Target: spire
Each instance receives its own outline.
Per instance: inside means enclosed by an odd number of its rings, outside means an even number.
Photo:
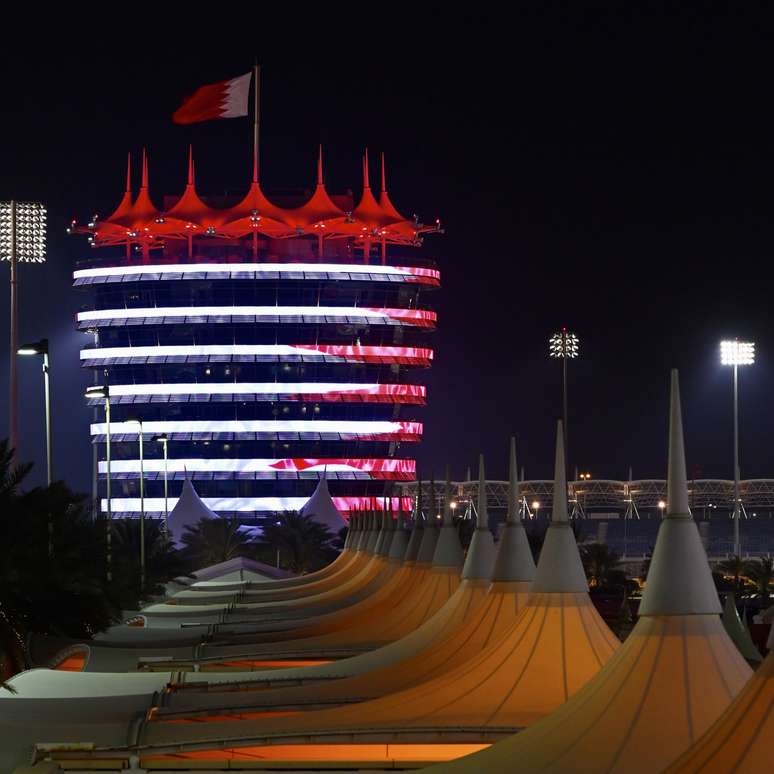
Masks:
[[[259,176],[258,154],[258,150],[255,144],[253,148],[252,161],[252,183],[256,185],[259,181],[258,174]]]
[[[446,471],[446,479],[444,491],[444,513],[442,525],[433,556],[433,566],[438,567],[453,567],[458,569],[463,565],[464,554],[457,530],[453,522],[451,504],[452,496],[450,474],[450,468],[447,464]]]
[[[188,163],[187,178],[187,187],[194,187],[194,164],[192,152],[192,145],[189,145]]]
[[[362,162],[363,166],[363,189],[370,189],[369,171],[368,150],[366,147],[364,154]]]
[[[324,184],[323,179],[323,163],[322,146],[320,143],[318,151],[317,172],[317,185],[321,186]]]
[[[518,472],[516,457],[516,444],[515,437],[511,437],[510,447],[509,468],[509,483],[508,506],[508,511],[506,519],[506,523],[519,523],[519,495]]]
[[[381,190],[380,188],[382,194],[386,193],[386,178],[385,159],[385,155],[383,151],[381,153]]]
[[[678,377],[677,369],[671,372],[668,489],[667,514],[660,526],[639,611],[640,617],[720,614],[721,608],[704,547],[689,509]]]
[[[148,187],[148,166],[147,153],[145,148],[143,148],[142,155],[142,161],[141,184],[141,190],[147,191]]]
[[[473,534],[463,568],[462,578],[468,580],[490,580],[495,559],[494,539],[488,524],[488,514],[485,481],[485,469],[483,453],[479,458],[479,490],[476,527]]]
[[[557,421],[557,436],[555,460],[554,492],[552,514],[552,523],[568,522],[567,484],[566,480],[565,461],[562,420]]]
[[[446,477],[444,489],[444,505],[443,526],[449,526],[453,525],[452,496],[451,477],[450,466],[446,465]]]
[[[485,469],[484,456],[480,453],[479,460],[479,485],[477,509],[477,529],[485,528],[488,529],[489,524],[488,515],[486,491]]]
[[[578,593],[587,592],[588,588],[575,537],[569,522],[567,510],[567,484],[566,480],[562,422],[558,421],[557,426],[552,521],[548,529],[538,563],[532,588],[532,593]]]
[[[130,151],[127,155],[127,163],[126,184],[125,193],[131,194],[131,154]]]
[[[691,518],[691,514],[688,501],[687,479],[679,388],[679,378],[677,369],[673,369],[671,373],[669,448],[667,502],[666,518]]]
[[[519,516],[518,477],[517,472],[515,438],[511,437],[510,450],[509,481],[509,509],[505,525],[497,549],[497,555],[492,576],[492,582],[509,582],[514,581],[531,582],[535,575],[535,564],[523,524]]]
[[[433,526],[435,526],[437,522],[437,504],[435,487],[434,472],[431,472],[430,487],[430,501],[429,514],[427,518],[427,523]]]

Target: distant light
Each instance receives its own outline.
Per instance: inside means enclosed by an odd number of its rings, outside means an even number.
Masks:
[[[579,337],[574,333],[564,329],[553,334],[549,341],[549,355],[553,358],[568,358],[573,359],[579,357]]]
[[[39,354],[37,349],[26,347],[22,347],[17,350],[17,355],[35,355]]]
[[[720,345],[721,351],[721,364],[736,366],[753,364],[755,360],[755,344],[752,342],[743,342],[736,340],[722,341]]]
[[[666,505],[665,501],[661,500],[658,503],[658,508],[662,510],[666,509]]]
[[[455,511],[458,505],[458,504],[456,501],[452,501],[450,504],[450,508]]]
[[[535,501],[532,503],[532,507],[534,510],[538,510],[540,506],[540,502],[539,501]]]

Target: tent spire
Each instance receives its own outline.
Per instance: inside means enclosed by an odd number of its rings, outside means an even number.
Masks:
[[[453,514],[451,506],[452,501],[452,497],[451,474],[450,467],[447,463],[446,470],[446,477],[444,491],[444,507],[443,526],[449,526],[453,524]]]
[[[320,143],[318,150],[317,173],[317,186],[323,186],[323,163],[322,146]]]
[[[557,421],[557,435],[555,459],[554,494],[553,498],[552,519],[552,523],[568,522],[568,513],[567,490],[562,420]]]
[[[507,523],[519,523],[519,492],[518,471],[516,459],[516,444],[515,437],[511,436],[510,445],[509,470],[509,481],[508,510],[506,520]]]
[[[192,150],[192,145],[189,144],[188,162],[187,179],[187,187],[194,187],[194,164]]]
[[[639,611],[640,617],[720,614],[722,610],[705,551],[689,508],[678,376],[677,369],[671,371],[668,489],[668,503],[666,515],[660,526]]]
[[[679,388],[679,378],[677,369],[673,369],[671,373],[669,448],[667,506],[666,518],[692,518],[689,506],[683,432]]]
[[[580,557],[575,536],[570,525],[567,509],[567,488],[562,423],[560,419],[557,423],[552,521],[546,533],[544,544],[540,555],[532,588],[532,593],[557,593],[561,592],[584,593],[588,591],[587,581]]]
[[[386,178],[385,159],[385,155],[383,151],[381,153],[381,193],[386,193]]]
[[[498,545],[496,559],[491,581],[518,581],[529,583],[535,578],[535,565],[524,527],[519,515],[518,474],[515,438],[511,437],[510,449],[508,511],[505,525]]]
[[[485,479],[485,471],[484,454],[479,454],[479,487],[477,509],[477,520],[476,525],[477,529],[485,528],[488,529],[488,515]]]
[[[364,154],[362,163],[363,165],[363,185],[364,189],[370,189],[369,172],[368,154],[368,150],[366,147]]]
[[[142,169],[141,186],[141,190],[148,190],[148,164],[147,153],[145,148],[143,148],[142,155]]]
[[[126,185],[125,192],[131,195],[131,151],[127,155],[127,162]]]
[[[465,560],[461,577],[466,580],[490,580],[496,555],[493,536],[488,525],[488,516],[485,480],[485,471],[484,456],[480,453],[479,460],[479,489],[476,525]]]

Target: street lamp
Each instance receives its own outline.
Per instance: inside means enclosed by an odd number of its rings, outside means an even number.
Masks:
[[[164,434],[154,436],[154,440],[162,444],[164,464],[164,525],[165,533],[169,536],[168,517],[168,436]]]
[[[88,387],[85,394],[86,399],[104,399],[104,404],[106,431],[106,498],[107,502],[106,523],[106,575],[108,583],[112,581],[112,490],[111,467],[111,430],[110,399],[109,384]]]
[[[43,204],[30,202],[11,201],[0,202],[0,261],[8,261],[10,265],[10,331],[9,437],[12,456],[16,457],[18,444],[18,379],[16,357],[18,349],[18,263],[43,263],[46,258],[46,209]]]
[[[657,506],[659,509],[661,513],[661,517],[663,518],[665,509],[666,507],[666,502],[663,500],[659,500],[657,504]]]
[[[42,355],[43,360],[42,369],[44,380],[45,417],[46,427],[46,448],[47,470],[47,485],[51,486],[53,479],[51,414],[50,397],[49,352],[49,340],[44,338],[37,342],[24,345],[16,350],[17,355],[27,356]]]
[[[145,538],[144,534],[145,520],[144,485],[144,458],[143,435],[143,424],[141,419],[134,417],[125,419],[125,424],[130,424],[138,426],[140,475],[139,479],[140,499],[140,584],[141,590],[144,590],[145,582]]]
[[[577,335],[564,327],[559,331],[553,334],[549,340],[549,357],[554,358],[561,358],[562,362],[563,386],[563,420],[565,459],[565,465],[569,456],[568,437],[568,411],[567,388],[567,360],[579,357],[579,339]]]
[[[734,552],[735,556],[741,556],[741,551],[739,530],[740,510],[740,501],[739,482],[740,476],[739,453],[738,408],[738,366],[753,365],[755,358],[755,344],[751,342],[743,342],[736,340],[721,341],[720,347],[721,351],[721,365],[733,366],[734,457]]]

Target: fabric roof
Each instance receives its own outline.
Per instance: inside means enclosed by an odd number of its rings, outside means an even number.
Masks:
[[[390,201],[384,183],[384,170],[382,170],[382,189],[378,201],[372,192],[368,180],[368,160],[364,158],[364,186],[359,204],[349,213],[343,211],[332,199],[325,188],[322,166],[322,152],[320,148],[317,163],[317,184],[310,198],[299,207],[283,208],[270,201],[261,189],[254,160],[252,181],[246,194],[236,206],[225,208],[214,208],[205,203],[196,192],[193,157],[189,150],[187,185],[181,197],[172,208],[164,212],[157,209],[149,196],[147,154],[143,151],[141,187],[136,199],[132,200],[129,176],[124,195],[116,210],[107,218],[82,226],[74,222],[71,230],[90,234],[94,245],[140,244],[146,257],[147,250],[166,239],[188,239],[201,237],[231,239],[260,234],[270,238],[314,236],[319,239],[338,238],[353,238],[358,242],[376,242],[410,245],[418,245],[423,234],[440,230],[440,225],[427,226],[404,218]]]
[[[167,519],[170,539],[178,549],[183,546],[182,538],[186,527],[192,527],[203,519],[218,519],[217,515],[205,505],[197,493],[190,479],[184,479],[181,494]]]
[[[301,516],[306,516],[328,528],[333,535],[337,535],[341,530],[347,526],[347,522],[342,516],[334,504],[329,491],[326,477],[324,473],[320,478],[314,492],[307,502],[300,510]]]
[[[677,576],[670,539],[675,535],[680,546],[687,546],[690,529],[670,530],[668,524],[690,525],[677,374],[673,371],[670,403],[669,500],[667,514],[661,525],[644,593],[651,589],[650,602],[629,637],[601,671],[564,705],[532,727],[480,753],[448,764],[443,772],[511,772],[515,760],[526,771],[554,772],[650,774],[660,771],[686,749],[723,713],[752,672],[726,633],[717,614],[700,612],[680,613],[680,609],[702,609],[709,597],[702,585],[704,577],[711,583],[705,555],[704,566],[697,569],[693,552]],[[688,595],[676,586],[670,596],[659,573],[692,590]],[[699,577],[686,577],[688,573],[697,573]]]

